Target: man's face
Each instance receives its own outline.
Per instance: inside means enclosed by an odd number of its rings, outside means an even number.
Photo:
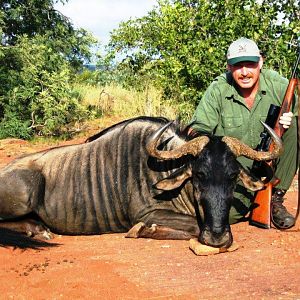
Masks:
[[[262,66],[262,59],[258,62],[241,62],[234,65],[228,65],[228,69],[231,71],[233,78],[237,84],[241,89],[250,89],[254,87],[258,84],[259,74],[260,76],[260,70]]]

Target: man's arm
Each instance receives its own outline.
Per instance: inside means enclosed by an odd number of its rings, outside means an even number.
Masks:
[[[208,88],[205,92],[198,105],[195,111],[191,122],[193,123],[192,128],[197,131],[202,131],[212,133],[217,126],[219,122],[220,118],[220,96],[217,95],[215,87],[215,82],[213,82]]]

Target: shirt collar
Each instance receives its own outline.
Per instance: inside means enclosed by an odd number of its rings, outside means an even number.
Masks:
[[[261,70],[259,82],[259,92],[264,95],[266,94],[267,90],[267,84],[265,76],[265,74],[264,70]]]

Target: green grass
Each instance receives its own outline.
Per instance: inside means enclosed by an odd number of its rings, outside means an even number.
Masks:
[[[113,84],[102,87],[86,84],[79,83],[73,86],[74,96],[78,98],[83,106],[89,108],[90,112],[90,119],[77,124],[78,131],[74,130],[69,132],[69,134],[53,137],[35,136],[30,140],[34,144],[42,144],[46,143],[52,146],[57,146],[61,140],[68,140],[75,137],[79,138],[87,134],[91,135],[122,120],[140,116],[148,116],[165,117],[171,120],[179,118],[183,124],[188,124],[194,111],[194,109],[190,103],[186,102],[179,103],[171,99],[164,99],[160,91],[151,86],[143,91],[138,91],[134,89],[129,90],[115,84]]]
[[[180,115],[186,122],[190,117],[194,110],[188,103],[179,104],[171,99],[163,99],[162,94],[160,91],[151,86],[141,92],[133,89],[128,90],[123,88],[120,86],[113,84],[103,87],[99,87],[83,84],[78,84],[73,87],[79,95],[83,105],[92,107],[97,111],[99,116],[116,116],[124,118],[129,118],[139,116],[162,116],[171,119],[175,119]]]

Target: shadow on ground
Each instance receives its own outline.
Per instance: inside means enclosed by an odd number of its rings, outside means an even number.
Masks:
[[[59,244],[54,243],[50,243],[45,241],[35,239],[22,235],[21,234],[11,230],[10,229],[0,228],[0,247],[11,247],[21,249],[40,249],[54,247],[58,246]]]

